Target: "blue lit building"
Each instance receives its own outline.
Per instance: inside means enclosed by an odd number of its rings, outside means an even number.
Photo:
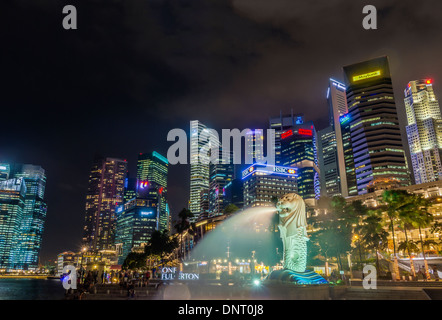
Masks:
[[[138,158],[137,165],[137,182],[146,181],[150,183],[155,183],[161,190],[159,198],[159,226],[160,230],[171,230],[171,220],[167,198],[168,174],[168,167],[169,163],[167,158],[155,151],[148,153],[141,153]]]
[[[244,208],[264,206],[273,206],[276,199],[288,193],[298,193],[297,182],[297,168],[260,164],[255,164],[242,171],[243,190],[244,200]]]
[[[15,267],[15,259],[14,250],[18,245],[20,233],[20,227],[22,222],[25,205],[26,190],[26,186],[23,178],[14,178],[0,181],[0,271],[9,271]]]
[[[2,185],[2,204],[1,223],[3,231],[0,241],[0,247],[4,246],[8,248],[13,240],[12,248],[3,250],[3,267],[5,262],[5,252],[8,251],[8,270],[35,270],[38,268],[39,258],[47,210],[47,206],[44,199],[45,193],[46,179],[45,170],[40,166],[25,164],[0,164],[0,182]],[[9,235],[5,235],[6,230],[6,226],[10,226]]]
[[[117,219],[116,228],[115,245],[118,256],[118,263],[122,264],[127,256],[133,249],[141,247],[149,242],[153,231],[159,230],[160,218],[160,209],[161,203],[159,200],[161,197],[162,187],[152,182],[142,181],[138,183],[137,193],[137,197],[133,198],[117,208],[116,211]]]
[[[45,221],[46,219],[47,205],[44,199],[46,183],[46,179],[45,170],[40,166],[24,164],[25,165],[15,165],[13,173],[15,178],[23,178],[26,185],[26,189],[25,204],[20,229],[19,242],[14,251],[14,268],[20,270],[35,270],[38,266]]]

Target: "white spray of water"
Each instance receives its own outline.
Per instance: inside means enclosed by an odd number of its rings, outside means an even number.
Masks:
[[[197,260],[218,258],[237,257],[250,257],[252,251],[259,251],[262,257],[268,251],[275,252],[274,243],[274,232],[269,231],[276,211],[275,207],[257,207],[244,210],[231,216],[216,226],[216,228],[205,235],[191,252],[191,258]]]

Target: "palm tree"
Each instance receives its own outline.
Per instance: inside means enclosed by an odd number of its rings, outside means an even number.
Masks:
[[[425,271],[427,279],[430,279],[430,276],[428,267],[428,263],[426,259],[424,248],[424,242],[422,238],[422,233],[421,229],[430,226],[434,219],[433,215],[427,210],[431,205],[429,201],[420,195],[413,195],[412,203],[414,210],[414,214],[410,217],[410,221],[413,226],[419,228],[419,234],[421,247],[424,260],[425,267]]]
[[[407,251],[410,256],[410,254],[411,251],[418,251],[418,247],[416,243],[412,240],[407,240],[399,242],[398,251],[403,251],[403,252]],[[410,261],[412,264],[411,258]]]
[[[145,253],[149,256],[159,256],[161,265],[162,263],[163,265],[165,256],[172,253],[178,246],[177,239],[170,237],[168,231],[166,230],[161,231],[155,230],[152,234],[148,244],[145,248]]]
[[[174,226],[176,230],[180,236],[181,249],[180,250],[180,255],[182,258],[184,254],[183,237],[184,232],[188,230],[191,226],[189,219],[193,217],[193,213],[189,210],[185,208],[184,208],[179,212],[178,216],[179,220],[177,224]]]
[[[400,279],[398,263],[396,246],[394,229],[395,225],[395,221],[397,220],[399,213],[403,208],[404,206],[408,206],[408,201],[409,193],[404,190],[385,190],[382,195],[381,205],[378,212],[385,212],[389,218],[390,224],[390,228],[392,236],[394,259],[393,269],[397,279]]]
[[[413,242],[408,240],[407,228],[409,231],[412,227],[411,222],[410,222],[414,214],[414,211],[406,210],[404,206],[403,208],[404,209],[400,211],[399,216],[400,219],[399,222],[400,227],[403,229],[405,237],[405,242],[404,240],[406,250],[407,250],[410,262],[411,273],[414,278],[415,274],[416,276],[415,269],[410,250],[410,245],[416,246]],[[400,249],[398,248],[398,250],[402,250]]]
[[[371,249],[375,251],[376,259],[376,268],[379,275],[380,273],[380,267],[378,253],[382,250],[386,248],[388,244],[388,232],[383,228],[382,217],[377,211],[370,211],[366,217],[364,218],[362,223],[358,229],[361,235],[361,241],[367,249]]]

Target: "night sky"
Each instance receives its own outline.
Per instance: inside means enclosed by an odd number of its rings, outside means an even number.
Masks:
[[[119,0],[61,1],[51,0],[27,1],[2,1],[0,12],[0,75],[2,79],[0,95],[1,116],[0,137],[0,160],[41,165],[47,172],[46,196],[48,211],[40,262],[55,258],[58,253],[67,250],[80,250],[88,176],[94,154],[128,159],[131,172],[135,173],[137,154],[156,150],[165,155],[171,143],[166,141],[167,133],[174,128],[189,129],[189,120],[198,120],[215,129],[268,128],[268,118],[293,109],[295,113],[304,113],[307,120],[313,120],[318,130],[325,127],[328,115],[326,93],[329,77],[342,80],[342,66],[385,55],[389,56],[398,109],[403,120],[403,91],[408,81],[423,78],[432,78],[437,96],[442,96],[442,18],[442,2],[438,0],[372,0],[368,1],[352,0],[303,1],[299,0],[245,0],[223,1],[216,0],[144,1]],[[169,194],[171,210],[175,213],[188,204],[189,167],[183,165],[169,167]],[[378,30],[367,31],[362,28],[362,8],[369,3],[378,8]],[[78,30],[62,29],[62,7],[67,4],[75,5],[78,12]]]

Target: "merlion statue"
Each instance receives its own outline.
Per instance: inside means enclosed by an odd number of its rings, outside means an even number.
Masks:
[[[280,198],[276,206],[277,212],[279,215],[279,226],[280,234],[283,244],[283,264],[284,268],[290,270],[298,272],[304,272],[307,265],[307,242],[309,239],[307,235],[306,209],[304,200],[298,195],[294,193],[287,194]]]
[[[313,271],[306,271],[307,261],[307,243],[309,239],[307,235],[306,208],[304,200],[298,194],[293,193],[282,196],[277,202],[276,209],[279,216],[279,228],[283,246],[283,269],[272,271],[267,278],[269,281],[280,281],[298,284],[326,284],[327,282],[323,277]]]

